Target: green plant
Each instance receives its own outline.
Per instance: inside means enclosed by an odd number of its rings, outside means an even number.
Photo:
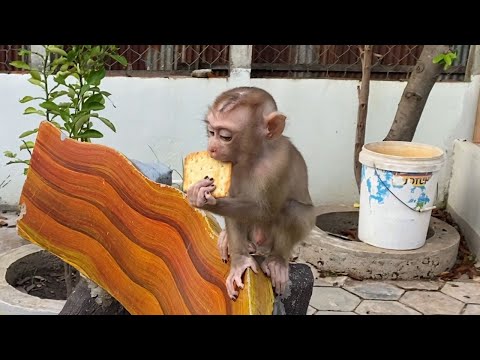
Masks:
[[[45,54],[23,49],[18,54],[24,56],[33,54],[39,56],[42,61],[41,69],[32,69],[30,65],[23,61],[14,61],[9,64],[21,70],[27,70],[31,76],[28,81],[43,90],[44,96],[26,96],[20,99],[20,103],[25,103],[40,99],[39,105],[40,109],[30,106],[25,109],[24,114],[29,115],[34,114],[39,115],[62,130],[68,132],[68,137],[85,142],[90,142],[92,138],[100,138],[104,135],[94,127],[92,119],[98,119],[116,133],[116,129],[111,121],[104,117],[99,116],[98,112],[105,108],[105,98],[109,98],[111,94],[100,89],[100,84],[106,73],[106,61],[110,58],[126,67],[128,61],[117,53],[118,49],[115,45],[73,45],[66,49],[61,45],[42,45],[45,50]],[[24,140],[38,132],[38,126],[32,130],[24,131],[19,137],[23,143],[20,147],[20,151],[27,150],[31,157],[31,151],[34,147],[34,142]],[[25,164],[24,175],[28,170],[31,160],[18,158],[16,153],[5,151],[4,155],[11,159],[6,165],[18,163]],[[67,293],[70,296],[72,289],[72,270],[70,264],[64,263],[64,268]],[[49,80],[53,79],[54,84]]]
[[[42,45],[45,50],[45,54],[23,49],[18,54],[22,56],[35,54],[43,61],[40,69],[32,69],[30,65],[23,61],[14,61],[9,64],[19,69],[27,70],[31,76],[28,81],[43,90],[43,96],[26,96],[19,100],[21,104],[37,100],[41,109],[31,106],[26,108],[23,114],[28,115],[34,114],[39,115],[59,128],[67,132],[69,137],[81,141],[90,142],[92,138],[100,138],[104,135],[94,127],[93,119],[99,120],[116,133],[116,129],[112,122],[98,113],[105,108],[105,98],[109,98],[111,94],[100,89],[100,84],[106,73],[106,61],[111,58],[126,67],[127,63],[125,58],[117,53],[118,49],[115,45],[71,45],[68,49],[61,45]],[[20,147],[20,151],[27,150],[31,157],[31,151],[34,147],[34,141],[25,141],[28,137],[33,135],[38,131],[38,127],[24,132],[19,137],[23,143]],[[6,165],[18,163],[27,165],[24,171],[25,175],[31,160],[18,158],[16,153],[5,150],[4,155],[11,159]]]
[[[449,51],[445,53],[440,54],[434,57],[433,62],[433,63],[437,64],[443,64],[444,66],[444,70],[446,70],[452,65],[454,61],[457,57],[457,52],[456,50],[454,51]]]

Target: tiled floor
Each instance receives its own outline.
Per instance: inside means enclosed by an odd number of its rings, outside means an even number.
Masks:
[[[327,278],[316,278],[308,313],[310,315],[347,315],[364,314],[375,315],[382,314],[403,315],[456,314],[480,315],[480,276],[473,279],[462,279],[450,282],[425,280],[403,281],[375,281],[371,280],[357,281],[344,276]]]
[[[409,281],[357,281],[344,276],[320,278],[314,270],[316,278],[308,312],[309,315],[322,315],[393,314],[403,315],[438,314],[473,314],[480,315],[480,276],[473,279],[461,279],[450,282],[421,280]],[[9,227],[4,226],[0,228],[0,253],[29,243],[18,236],[14,226]],[[14,225],[17,217],[15,213],[0,213],[9,225]]]

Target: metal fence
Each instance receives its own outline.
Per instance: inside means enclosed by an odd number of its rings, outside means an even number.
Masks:
[[[204,69],[211,69],[216,71],[217,75],[222,76],[228,76],[229,54],[229,45],[120,45],[119,53],[128,59],[128,67],[127,72],[141,72],[145,75],[162,73],[171,73],[179,75],[189,75],[193,70]],[[108,65],[108,70],[122,73],[125,71],[119,64],[112,61]]]
[[[8,64],[13,61],[23,61],[27,62],[29,61],[28,57],[24,56],[23,57],[19,55],[19,52],[22,48],[27,49],[29,48],[29,45],[0,45],[0,72],[8,72],[17,70],[12,66]]]
[[[251,72],[253,78],[306,78],[361,79],[360,45],[253,45]],[[119,53],[128,59],[128,69],[124,68],[119,64],[112,60],[106,64],[110,75],[146,76],[190,75],[196,69],[211,69],[213,76],[229,76],[229,45],[120,45]],[[421,53],[423,45],[373,45],[374,56],[371,71],[371,78],[379,80],[407,80]],[[440,76],[439,81],[464,81],[470,45],[455,45],[458,55],[453,65]],[[0,45],[0,72],[8,72],[17,70],[8,65],[11,61],[20,60],[18,50],[30,45]]]
[[[308,78],[331,78],[360,79],[362,74],[360,55],[361,46],[355,45],[254,45],[252,60],[252,77],[257,78],[269,77]],[[374,56],[372,61],[371,74],[371,79],[398,80],[407,80],[423,49],[423,45],[373,45]],[[452,49],[457,50],[458,56],[453,65],[440,76],[439,80],[463,81],[468,58],[469,45],[455,45]]]

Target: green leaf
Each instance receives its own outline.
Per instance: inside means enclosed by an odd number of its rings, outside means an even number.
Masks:
[[[55,73],[56,69],[57,69],[58,65],[54,65],[50,67],[50,71],[52,74]]]
[[[67,71],[59,71],[58,74],[59,75],[65,78],[66,78],[71,75],[71,72]]]
[[[57,91],[50,93],[50,99],[54,99],[61,96],[67,95],[70,94],[66,91],[62,90],[63,91]]]
[[[74,135],[77,135],[82,127],[90,118],[90,114],[85,114],[87,115],[83,115],[79,118],[74,123],[73,131]]]
[[[53,121],[50,121],[51,123],[59,129],[61,129],[61,125],[57,122]]]
[[[22,61],[13,61],[9,63],[12,66],[21,69],[29,70],[31,69],[29,65],[26,63]]]
[[[98,102],[86,102],[82,108],[82,111],[87,111],[94,110],[92,111],[102,110],[106,107],[105,106]]]
[[[55,77],[54,76],[54,81],[58,83],[59,84],[66,85],[65,80],[66,77],[59,74]]]
[[[27,148],[30,149],[34,147],[34,143],[35,142],[29,141],[25,143],[20,146],[20,150],[27,149]]]
[[[60,69],[60,71],[66,71],[69,67],[69,63],[66,63],[62,65]]]
[[[103,79],[105,76],[106,72],[104,68],[101,69],[96,71],[91,72],[87,77],[86,80],[88,84],[97,85],[99,85],[102,78]]]
[[[51,64],[52,66],[56,66],[64,64],[68,61],[67,60],[65,57],[61,57],[54,59],[54,60]]]
[[[105,96],[107,97],[112,95],[110,94],[112,93],[110,93],[106,91],[101,91],[100,93]]]
[[[32,77],[32,78],[40,81],[41,79],[41,75],[39,71],[37,70],[32,70],[31,69],[30,74]]]
[[[66,111],[60,111],[60,115],[61,117],[64,121],[66,123],[70,122],[70,115],[68,111],[68,110]]]
[[[66,57],[68,56],[66,52],[64,50],[52,45],[51,45],[47,47],[47,51],[48,50],[53,53],[61,55]]]
[[[116,129],[114,125],[107,119],[103,117],[96,117],[100,120],[114,132],[116,132]]]
[[[80,97],[84,95],[87,90],[89,90],[90,85],[89,84],[85,84],[81,87],[80,92],[79,97],[80,95]]]
[[[45,85],[42,81],[32,78],[31,77],[28,81],[33,84],[41,87],[44,89],[45,89]]]
[[[453,65],[452,64],[452,59],[448,56],[446,56],[445,59],[446,64],[449,66]]]
[[[23,132],[19,137],[19,138],[23,138],[30,135],[38,132],[38,128],[33,129],[35,130],[31,130]]]
[[[125,57],[120,55],[114,54],[110,54],[111,59],[112,58],[121,64],[121,65],[126,66],[127,66],[128,63]]]
[[[21,103],[25,103],[34,99],[34,98],[30,96],[26,96],[24,97],[20,100],[18,101]]]
[[[437,55],[435,58],[434,56],[433,63],[440,63],[444,58],[444,54],[441,54]]]
[[[60,111],[60,107],[59,109],[58,105],[51,101],[46,101],[42,103],[39,106],[45,109],[52,111]]]
[[[100,55],[101,49],[100,51],[100,46],[96,45],[98,46],[95,46],[92,50],[90,55],[93,57],[98,55],[99,53]]]
[[[71,62],[75,57],[77,53],[77,49],[75,45],[71,50],[70,49],[67,56],[67,60]]]
[[[27,175],[28,171],[28,168],[25,168],[24,171],[24,175]]]
[[[18,155],[17,154],[10,151],[4,151],[4,156],[8,157],[9,158],[14,158]]]
[[[45,112],[41,110],[37,110],[36,112],[37,114],[42,116],[46,116]]]
[[[77,135],[76,138],[102,138],[103,136],[103,134],[102,133],[98,131],[93,129],[88,129],[90,130],[87,130],[81,134]]]
[[[18,54],[19,56],[23,56],[26,55],[31,54],[31,51],[24,49],[20,49],[22,50],[19,50]]]
[[[27,107],[29,108],[26,108],[23,114],[30,114],[38,112],[36,111],[38,110],[32,107]]]
[[[90,103],[97,102],[101,103],[102,99],[103,101],[103,96],[100,94],[95,94],[91,96],[85,101],[84,106]]]
[[[59,108],[64,109],[70,108],[73,104],[69,102],[62,102],[58,104]]]

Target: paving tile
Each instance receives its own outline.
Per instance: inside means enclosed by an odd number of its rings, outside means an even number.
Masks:
[[[384,281],[358,281],[349,279],[349,280],[345,282],[343,288],[359,296],[364,299],[377,300],[398,300],[405,291],[405,290],[399,288]]]
[[[315,278],[314,286],[334,286],[339,287],[343,286],[345,282],[348,278],[347,276],[335,276],[331,277],[321,277]]]
[[[464,306],[464,303],[440,292],[436,291],[421,291],[416,290],[412,291],[408,291],[400,298],[400,302],[426,315],[441,314],[459,314]]]
[[[310,305],[319,310],[346,311],[353,311],[359,303],[360,303],[361,299],[354,295],[340,288],[334,287],[314,287],[312,295],[310,302]]]
[[[311,306],[309,306],[307,310],[307,315],[313,315],[317,310]]]
[[[353,312],[334,311],[318,311],[314,314],[317,315],[359,315]]]
[[[391,284],[406,290],[422,290],[435,291],[440,289],[445,283],[439,281],[421,280],[394,280],[389,282]]]
[[[465,309],[463,313],[463,315],[480,315],[480,305],[476,304],[467,304]]]
[[[356,308],[355,312],[362,315],[422,315],[421,313],[406,306],[396,301],[369,300],[365,300]]]
[[[480,283],[476,282],[468,282],[452,281],[445,284],[441,291],[442,292],[454,298],[467,303],[480,304]]]

